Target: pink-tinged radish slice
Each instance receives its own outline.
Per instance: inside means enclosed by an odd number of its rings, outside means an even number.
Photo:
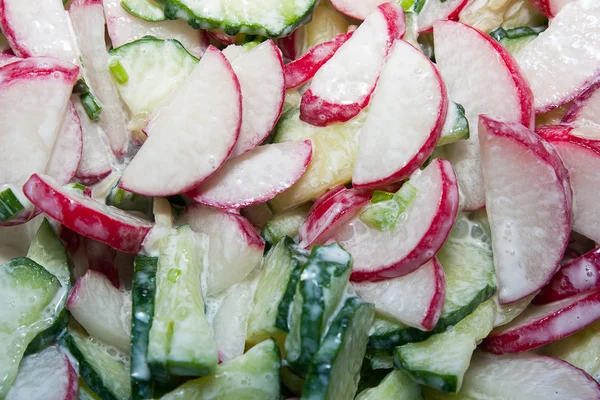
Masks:
[[[115,288],[119,288],[120,284],[118,271],[116,265],[117,251],[104,243],[85,237],[83,239],[83,243],[88,263],[88,268],[98,272],[106,276]]]
[[[600,26],[597,22],[600,17],[600,2],[593,0],[579,0],[565,6],[553,20],[548,29],[531,42],[515,56],[533,91],[535,99],[535,112],[540,114],[569,102],[579,96],[590,84],[600,71]]]
[[[299,246],[306,248],[325,243],[336,231],[340,227],[357,215],[361,208],[369,202],[371,198],[371,192],[367,191],[351,189],[347,189],[342,185],[331,190],[318,199],[311,208],[305,220],[299,229],[298,235],[299,241]]]
[[[500,303],[505,304],[515,302],[541,289],[559,268],[561,259],[568,243],[571,229],[571,213],[572,195],[567,171],[558,154],[549,144],[521,124],[501,122],[481,115],[479,130],[487,212],[491,228],[495,270],[498,282]]]
[[[534,127],[533,95],[526,81],[514,59],[502,46],[488,35],[464,24],[448,21],[434,22],[434,35],[436,62],[447,88],[449,98],[464,106],[471,131],[470,139],[446,146],[446,156],[452,163],[456,171],[461,189],[463,209],[468,210],[477,210],[485,206],[485,198],[480,159],[479,140],[477,133],[479,114],[486,114],[514,122],[518,122],[530,128]],[[490,80],[495,85],[489,85]]]
[[[596,400],[600,398],[600,385],[584,371],[556,358],[539,355],[531,352],[520,354],[510,354],[499,356],[484,352],[476,351],[473,356],[468,370],[465,375],[458,398],[497,399],[549,400],[584,399]]]
[[[102,4],[100,1],[76,0],[70,5],[69,12],[80,49],[86,80],[92,91],[99,101],[102,107],[99,124],[106,134],[112,151],[117,157],[122,155],[127,151],[132,132],[126,127],[129,121],[128,112],[111,77],[110,71],[107,67],[109,63],[109,57],[105,42],[105,24]]]
[[[495,354],[515,353],[525,351],[559,340],[580,330],[600,319],[600,291],[594,291],[540,306],[530,306],[514,320],[508,324],[495,329],[483,342],[483,348]]]
[[[312,157],[312,144],[310,140],[295,142],[289,142],[260,146],[243,155],[229,160],[207,181],[186,194],[198,203],[223,209],[240,208],[259,203],[264,203],[290,187],[299,180],[305,171]]]
[[[598,195],[600,188],[600,177],[597,172],[600,167],[600,129],[592,126],[582,126],[576,127],[559,125],[540,128],[537,133],[556,149],[569,173],[570,184],[573,192],[573,230],[586,236],[600,243],[600,210],[598,206]]]
[[[121,0],[102,0],[106,20],[107,30],[114,48],[119,47],[123,45],[142,38],[145,36],[151,36],[161,39],[176,39],[192,54],[197,57],[201,57],[207,49],[210,43],[205,31],[194,29],[182,20],[169,20],[154,22],[150,22],[134,16],[127,12],[121,4]]]
[[[535,6],[542,14],[549,18],[554,18],[563,7],[567,4],[573,2],[573,0],[530,0],[531,4]]]
[[[70,22],[61,0],[46,0],[42,2],[35,1],[3,0],[0,3],[0,26],[15,54],[20,57],[37,57],[44,56],[56,58],[74,64],[79,64],[77,44],[72,32]]]
[[[20,61],[23,59],[10,53],[8,53],[2,52],[4,53],[0,53],[0,67],[16,62]]]
[[[316,73],[335,53],[352,35],[353,32],[337,35],[334,39],[320,44],[314,47],[299,58],[285,65],[284,71],[285,75],[285,83],[286,89],[296,88],[309,81]]]
[[[354,263],[351,281],[377,281],[407,275],[431,259],[440,249],[453,226],[458,210],[458,188],[455,175],[450,162],[435,158],[424,170],[415,172],[409,181],[416,187],[417,192],[412,202],[398,220],[394,229],[385,231],[380,231],[362,222],[357,215],[335,233],[334,239],[354,257]]]
[[[239,81],[242,97],[242,123],[239,138],[232,152],[231,157],[237,156],[251,150],[263,142],[275,126],[283,108],[285,96],[285,83],[281,53],[273,41],[267,40],[247,53],[235,59],[230,59],[233,70]]]
[[[90,198],[85,197],[74,190],[65,189],[51,177],[42,175],[34,174],[23,187],[24,195],[44,213],[69,228],[80,234],[105,243],[118,250],[136,255],[139,251],[143,241],[152,227],[152,224],[140,218],[135,217],[119,209],[105,205]]]
[[[359,135],[359,149],[352,177],[352,183],[355,188],[373,188],[401,181],[418,169],[432,153],[440,136],[445,121],[448,105],[448,100],[445,87],[436,68],[426,56],[407,42],[398,40],[394,44],[388,56],[372,98],[367,119]]]
[[[378,6],[387,2],[387,0],[332,0],[331,3],[338,11],[346,15],[355,19],[362,20],[368,17],[369,14],[376,10]]]
[[[168,196],[186,192],[194,188],[214,174],[229,156],[239,136],[242,117],[242,102],[239,82],[230,64],[220,51],[211,46],[198,64],[182,85],[158,106],[151,115],[146,130],[149,137],[123,173],[119,187],[131,192],[149,196]]]
[[[76,172],[76,178],[85,184],[91,184],[96,183],[105,177],[109,175],[112,170],[112,163],[113,157],[105,134],[99,124],[89,119],[81,102],[78,98],[74,98],[73,101],[81,123],[83,144],[82,151],[81,160]]]
[[[46,169],[46,174],[53,177],[60,183],[66,184],[74,177],[80,163],[82,155],[83,140],[81,122],[73,103],[70,103],[65,114]]]
[[[600,248],[596,248],[562,266],[558,272],[553,277],[549,284],[543,288],[539,294],[534,299],[534,304],[545,304],[575,296],[593,290],[600,289]]]
[[[204,206],[195,205],[186,207],[177,223],[181,225],[188,224],[194,231],[206,234],[209,239],[207,287],[207,297],[216,294],[243,280],[261,262],[264,249],[264,242],[249,221],[239,215]]]
[[[447,0],[443,2],[438,0],[439,1],[426,1],[423,7],[417,16],[417,21],[418,33],[422,34],[430,31],[433,29],[433,25],[436,21],[451,20],[457,20],[460,12],[467,4],[468,0]]]
[[[206,35],[211,39],[217,42],[226,46],[234,45],[243,43],[243,35],[242,40],[238,40],[238,37],[226,34],[225,32],[217,30],[211,31],[206,31]]]
[[[444,271],[437,259],[435,257],[408,275],[378,282],[368,282],[354,283],[353,285],[358,295],[365,300],[374,304],[377,311],[396,319],[405,324],[428,332],[434,328],[441,314],[446,288]]]
[[[405,32],[405,15],[402,7],[395,3],[390,2],[381,5],[369,15],[348,41],[342,45],[334,55],[317,71],[308,89],[304,94],[301,101],[300,116],[303,121],[318,126],[324,126],[334,122],[341,122],[348,121],[359,113],[369,102],[370,97],[375,87],[381,69],[394,40],[401,38]]]
[[[294,60],[300,56],[301,52],[302,44],[303,40],[299,37],[303,36],[299,34],[299,30],[295,30],[292,34],[286,37],[281,38],[277,39],[277,44],[282,52],[283,57],[289,60]]]
[[[76,400],[78,397],[78,375],[76,367],[65,353],[61,352],[57,346],[51,346],[38,353],[25,357],[21,362],[19,366],[19,370],[16,378],[6,397],[6,400],[30,400],[35,399],[58,400]]]
[[[71,92],[80,68],[72,64],[49,58],[31,58],[7,65],[0,69],[0,136],[2,143],[0,150],[0,182],[13,184],[19,187],[34,173],[43,173],[46,168],[68,105]]]
[[[571,123],[576,121],[589,122],[600,125],[600,80],[596,80],[589,88],[573,101],[573,103],[564,116],[562,120],[563,123]]]

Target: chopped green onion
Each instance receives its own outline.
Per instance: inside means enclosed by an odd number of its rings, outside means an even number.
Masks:
[[[95,96],[91,92],[87,92],[80,95],[80,99],[89,118],[94,121],[98,120],[102,109],[102,107]]]
[[[403,8],[406,11],[410,10],[411,8],[414,4],[414,0],[400,0],[399,3]],[[444,1],[446,0],[441,0]],[[421,7],[422,9],[422,6]]]
[[[417,188],[408,182],[403,184],[403,185],[394,196],[394,200],[398,203],[399,207],[400,213],[403,213],[410,205],[413,201],[416,196],[417,192]]]
[[[383,191],[375,190],[372,195],[371,202],[372,203],[378,203],[383,201],[387,201],[393,199],[394,195],[394,193],[387,192]]]
[[[89,87],[83,78],[79,78],[73,88],[73,93],[80,94],[88,93],[90,92],[90,88]]]
[[[115,60],[111,61],[109,68],[113,76],[120,84],[124,84],[128,82],[129,77],[127,72],[123,66],[119,61],[115,59]]]
[[[24,207],[10,188],[8,188],[0,192],[0,221],[5,222],[9,220],[17,215],[24,210]]]
[[[370,204],[366,206],[360,215],[360,219],[365,223],[381,231],[386,230],[390,230],[394,228],[401,214],[405,212],[416,196],[418,190],[411,184],[407,181],[396,194],[379,191],[375,191]]]

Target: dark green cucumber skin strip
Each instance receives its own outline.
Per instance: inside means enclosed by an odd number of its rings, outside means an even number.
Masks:
[[[506,30],[502,28],[498,28],[495,30],[489,33],[490,36],[499,42],[506,38],[511,39],[520,38],[526,36],[539,34],[536,31],[529,27],[519,27],[515,28]]]
[[[397,369],[403,369],[409,373],[413,380],[422,385],[435,388],[444,393],[456,393],[458,388],[458,377],[455,375],[446,375],[434,373],[430,371],[412,370],[404,369],[403,365],[403,361],[400,355],[400,353],[395,351],[394,354],[394,364]]]
[[[40,351],[54,342],[66,329],[70,318],[70,313],[64,308],[60,313],[54,323],[48,328],[40,333],[30,342],[25,351],[24,356],[30,355]]]
[[[156,276],[158,261],[158,257],[151,257],[143,255],[138,255],[135,260],[134,265],[134,276],[132,290],[132,315],[131,338],[131,376],[132,400],[139,400],[153,398],[153,384],[151,379],[147,380],[140,378],[138,369],[140,366],[148,370],[140,372],[149,373],[149,367],[147,366],[145,357],[148,345],[149,333],[154,313],[154,301],[156,289]]]
[[[4,222],[8,221],[17,215],[24,210],[24,206],[23,206],[10,188],[0,192],[0,222]]]
[[[292,256],[296,262],[291,272],[287,287],[278,307],[278,313],[275,322],[275,326],[285,332],[289,332],[289,317],[294,296],[303,265],[307,262],[307,254],[296,246],[294,242],[291,238],[286,236],[284,239],[286,247],[288,248]]]
[[[369,349],[378,350],[392,349],[398,346],[413,342],[419,342],[425,340],[434,334],[444,332],[450,327],[461,321],[465,317],[470,314],[484,301],[490,298],[497,289],[492,286],[488,286],[479,292],[478,296],[474,297],[469,304],[439,319],[438,323],[432,331],[422,331],[416,328],[410,327],[384,333],[380,335],[375,334],[370,336],[368,347]]]

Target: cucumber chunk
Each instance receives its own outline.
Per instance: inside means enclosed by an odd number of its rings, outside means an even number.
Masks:
[[[395,349],[395,363],[398,368],[404,368],[416,382],[433,388],[444,393],[456,393],[460,390],[465,373],[469,366],[472,354],[479,341],[487,336],[492,331],[495,314],[495,305],[491,299],[480,305],[474,312],[454,326],[449,328],[445,332],[434,335],[422,342],[406,344]]]
[[[50,326],[53,320],[48,317],[53,316],[55,300],[61,293],[61,285],[58,279],[37,263],[27,258],[16,258],[0,266],[0,303],[4,305],[0,314],[0,340],[3,344],[0,348],[0,399],[5,397],[17,374],[19,365],[27,345],[42,331]]]
[[[202,296],[201,279],[203,268],[203,259],[208,247],[208,240],[206,236],[193,232],[187,224],[173,231],[161,244],[156,276],[156,291],[153,320],[149,334],[147,358],[154,379],[167,383],[171,381],[171,375],[190,376],[206,375],[214,372],[218,361],[217,349],[204,311],[204,301]]]
[[[78,383],[78,400],[102,400],[85,382],[80,376]]]
[[[348,285],[352,264],[352,257],[336,243],[330,245],[313,247],[309,257],[301,272],[290,315],[289,324],[290,331],[285,341],[286,359],[291,369],[297,374],[302,376],[306,374],[309,364],[319,347],[327,322],[339,305]]]
[[[266,223],[264,228],[261,232],[261,236],[268,244],[273,245],[280,241],[284,236],[295,237],[298,235],[298,230],[306,218],[311,205],[304,205],[287,212],[277,215]]]
[[[442,129],[442,133],[437,143],[437,146],[442,146],[448,144],[454,143],[461,140],[469,139],[470,133],[468,121],[465,115],[465,110],[463,106],[451,101],[449,104],[445,123]]]
[[[119,63],[129,78],[123,83],[117,79],[113,79],[121,96],[133,115],[131,123],[133,129],[141,130],[145,125],[148,117],[158,104],[181,85],[198,63],[198,59],[189,53],[178,40],[171,39],[163,40],[152,37],[146,37],[119,47],[110,51],[110,64]]]
[[[378,370],[380,369],[389,370],[394,368],[393,361],[393,355],[391,351],[387,350],[371,350],[366,353],[365,358],[369,361],[369,365],[371,370]]]
[[[4,188],[0,193],[0,222],[4,222],[8,221],[20,213],[25,210],[25,208],[14,193],[11,188]]]
[[[259,343],[269,337],[273,337],[282,344],[285,333],[289,331],[288,320],[290,310],[296,290],[301,268],[306,263],[307,254],[296,247],[291,238],[285,237],[268,251],[263,261],[263,266],[254,298],[254,305],[248,322],[247,341],[251,344]]]
[[[280,368],[281,364],[278,345],[270,339],[257,345],[241,356],[218,365],[214,374],[187,382],[175,390],[162,397],[162,400],[173,400],[177,399],[186,400],[236,399],[253,400],[280,400]]]
[[[497,41],[513,55],[520,51],[524,47],[538,36],[541,30],[539,29],[528,27],[520,27],[506,30],[500,27],[488,34]]]
[[[107,346],[95,339],[87,335],[79,328],[70,326],[67,332],[61,341],[79,363],[79,372],[80,376],[94,393],[104,400],[127,400],[130,396],[130,386],[128,368],[126,364],[126,358],[114,348]]]
[[[244,33],[268,37],[279,37],[288,36],[300,25],[310,20],[312,11],[317,1],[313,0],[264,0],[259,2],[239,1],[204,0],[156,0],[164,6],[166,17],[172,19],[181,18],[186,20],[193,27],[199,29],[220,30],[229,35],[235,35],[239,33]]]
[[[374,306],[357,297],[349,297],[333,319],[318,351],[311,362],[303,389],[302,399],[350,399],[355,396],[359,381],[362,362],[365,354],[368,337],[368,329],[372,322],[374,314]]]
[[[134,211],[139,212],[151,219],[153,216],[153,198],[140,195],[126,191],[116,186],[111,189],[111,190],[106,199],[106,204],[120,209],[126,211]]]
[[[126,10],[132,15],[150,22],[157,22],[162,21],[166,19],[163,8],[156,1],[152,0],[123,0],[121,3],[122,7]]]
[[[156,275],[158,262],[158,258],[142,255],[138,255],[135,260],[134,265],[134,274],[132,288],[132,311],[130,360],[131,365],[130,374],[131,378],[132,400],[138,400],[153,398],[153,384],[150,369],[146,360],[146,354],[148,346],[149,333],[154,313],[154,302],[156,290]]]
[[[355,400],[370,400],[391,399],[414,400],[423,400],[423,394],[420,385],[413,381],[405,371],[400,370],[396,370],[389,373],[379,385],[373,388],[367,389],[358,394]]]

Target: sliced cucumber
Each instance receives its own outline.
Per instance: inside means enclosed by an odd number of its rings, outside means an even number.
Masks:
[[[311,205],[304,205],[287,212],[277,215],[272,219],[266,223],[264,228],[261,232],[261,236],[265,241],[271,245],[275,244],[285,236],[296,237],[299,229],[306,218]]]
[[[268,252],[263,261],[263,266],[254,298],[254,305],[248,322],[247,341],[251,344],[259,343],[269,337],[274,337],[278,342],[283,343],[284,334],[289,331],[288,324],[288,318],[295,293],[302,266],[306,263],[307,253],[297,248],[291,238],[286,237],[281,240]]]
[[[393,361],[393,355],[391,351],[387,350],[371,350],[366,353],[365,357],[369,362],[371,370],[377,370],[381,369],[388,370],[394,368]]]
[[[102,400],[85,382],[80,376],[78,383],[78,400]]]
[[[528,27],[520,27],[506,30],[500,27],[490,33],[488,33],[513,55],[520,51],[524,47],[538,36],[541,30]]]
[[[72,286],[71,266],[71,261],[64,245],[54,231],[48,220],[44,218],[28,250],[27,257],[39,264],[56,277],[59,281],[61,285],[61,293],[56,296],[51,317],[52,321],[51,326],[36,336],[27,347],[25,354],[31,354],[37,352],[54,341],[59,334],[66,328],[69,318],[65,305],[67,300],[67,296]]]
[[[317,246],[313,248],[307,261],[302,270],[294,298],[289,321],[289,333],[285,341],[286,359],[291,369],[302,377],[306,374],[310,361],[317,351],[326,328],[327,322],[339,305],[347,287],[352,265],[352,257],[336,243],[325,246]]]
[[[132,313],[130,361],[131,365],[130,373],[131,378],[132,400],[139,400],[153,398],[153,384],[150,369],[146,360],[146,354],[148,346],[149,333],[154,313],[154,302],[156,290],[156,275],[158,262],[158,258],[142,255],[138,255],[135,260],[134,265],[134,275],[132,289]]]
[[[538,292],[533,293],[533,294],[518,301],[513,303],[507,304],[500,304],[498,297],[498,293],[496,292],[493,297],[496,304],[496,317],[494,323],[494,327],[501,326],[507,324],[523,313],[532,301]]]
[[[349,297],[334,317],[318,351],[310,363],[302,395],[302,399],[350,399],[354,397],[357,390],[362,362],[365,354],[368,337],[368,329],[372,322],[374,314],[374,306],[357,297]]]
[[[374,321],[372,328],[371,326],[369,341],[368,345],[369,349],[378,350],[390,350],[397,346],[409,343],[422,341],[430,337],[433,333],[429,331],[422,331],[416,328],[410,327],[400,322],[385,316],[376,315]]]
[[[241,399],[248,400],[280,400],[280,367],[281,363],[278,346],[273,340],[267,340],[255,346],[242,356],[236,358],[218,365],[214,374],[187,382],[175,390],[162,397],[162,400],[173,400],[177,399],[186,400]]]
[[[391,399],[414,400],[423,400],[423,394],[420,385],[411,379],[411,377],[404,371],[400,370],[396,370],[389,373],[378,386],[365,390],[358,395],[354,400],[376,400]]]
[[[270,201],[269,205],[276,213],[291,209],[319,196],[332,187],[350,182],[358,148],[358,133],[366,118],[367,111],[362,112],[350,121],[343,123],[335,123],[325,127],[316,127],[300,120],[298,107],[289,111],[281,117],[275,129],[274,143],[311,139],[313,143],[313,152],[311,161],[306,171],[296,184]]]
[[[111,189],[111,190],[106,200],[106,204],[120,209],[126,211],[133,211],[142,213],[149,218],[153,218],[153,198],[140,195],[126,191],[116,186]]]
[[[161,246],[156,276],[156,291],[153,320],[149,334],[147,358],[154,379],[167,383],[171,381],[171,375],[196,376],[209,374],[214,371],[218,361],[217,349],[204,312],[204,301],[202,296],[201,279],[205,254],[208,246],[207,236],[193,232],[188,225],[183,225],[167,236]]]
[[[198,0],[156,0],[164,5],[166,17],[172,19],[181,18],[186,20],[193,27],[199,29],[220,30],[229,35],[235,35],[239,33],[244,33],[268,37],[280,37],[287,36],[303,23],[310,21],[312,11],[317,1],[313,0],[266,0],[259,2],[248,2],[244,1],[230,2]]]
[[[48,317],[54,316],[54,307],[56,300],[61,294],[61,285],[58,279],[41,266],[28,258],[16,258],[0,266],[0,302],[3,306],[0,316],[0,340],[2,344],[0,348],[0,399],[5,397],[16,376],[21,359],[28,344],[42,331],[48,328],[54,321]]]
[[[493,328],[493,323],[495,316],[495,306],[492,299],[483,303],[471,314],[456,325],[449,328],[443,333],[436,334],[424,341],[417,343],[411,343],[395,348],[395,362],[398,368],[405,368],[416,382],[433,388],[445,393],[456,393],[460,390],[465,373],[468,369],[473,351],[480,340],[486,337]]]
[[[151,37],[145,37],[117,48],[110,51],[110,65],[119,66],[120,74],[124,71],[128,77],[126,82],[122,82],[113,74],[114,80],[121,96],[133,114],[132,124],[133,129],[141,130],[145,125],[149,115],[161,101],[178,88],[196,66],[199,60],[185,50],[181,43],[173,39],[162,40]]]
[[[14,193],[11,188],[4,188],[0,193],[0,222],[5,222],[10,220],[16,216],[20,213],[25,210],[25,208]]]
[[[107,346],[95,339],[86,335],[80,328],[70,327],[61,341],[79,363],[79,372],[80,376],[94,393],[104,400],[126,400],[130,398],[130,387],[127,358],[121,354],[114,348]]]
[[[451,101],[448,108],[446,119],[443,127],[441,136],[437,143],[437,146],[442,146],[448,144],[454,143],[461,140],[469,139],[470,133],[468,121],[465,115],[465,110],[463,106]]]
[[[166,19],[163,8],[160,4],[153,0],[123,0],[121,3],[122,7],[126,10],[131,14],[139,18],[143,19],[147,21],[154,22],[162,21]]]
[[[417,188],[408,181],[394,194],[380,191],[375,192],[369,204],[363,208],[360,215],[360,219],[367,224],[379,230],[390,230],[394,228],[402,213],[404,213],[413,201],[417,194]]]

